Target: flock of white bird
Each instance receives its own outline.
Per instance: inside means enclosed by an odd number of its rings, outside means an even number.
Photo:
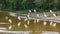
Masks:
[[[30,25],[30,20],[29,22],[31,12],[33,11],[29,10],[29,12],[30,14],[28,14],[24,21],[28,21],[27,22],[28,25],[24,24],[25,28],[28,28],[29,23]],[[50,25],[51,26],[55,27],[57,23],[53,23],[51,20]],[[40,20],[41,19],[34,19],[34,23],[38,23]],[[53,10],[50,10],[50,14],[51,12],[55,18],[57,16],[51,11]],[[43,25],[46,26],[47,24],[47,23],[44,19]],[[20,21],[17,25],[19,28],[21,24],[21,23]],[[9,26],[8,28],[9,30],[12,29],[13,26]],[[21,16],[18,16],[17,19],[20,20],[21,20]],[[13,15],[16,13],[10,13],[10,15],[15,16],[17,15]],[[12,19],[7,20],[10,22],[8,23],[12,23]],[[44,17],[47,17],[46,13],[44,13]],[[8,19],[10,17],[6,16],[5,19]],[[37,13],[37,12],[34,8],[34,13]],[[39,18],[39,14],[37,14],[37,16],[35,17]]]

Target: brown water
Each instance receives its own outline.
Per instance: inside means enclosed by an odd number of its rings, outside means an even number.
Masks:
[[[0,12],[0,23],[9,23],[9,24],[0,24],[0,27],[2,27],[6,28],[7,31],[34,31],[31,33],[29,34],[39,34],[41,32],[33,32],[35,31],[49,31],[56,32],[60,32],[60,24],[58,22],[57,25],[54,27],[50,26],[50,21],[46,21],[47,23],[47,25],[45,27],[43,24],[43,20],[38,21],[40,22],[34,24],[34,20],[32,19],[29,20],[30,24],[28,25],[26,20],[25,22],[23,17],[22,19],[21,17],[21,20],[18,20],[17,17],[15,17],[11,16],[7,13]],[[20,21],[21,23],[22,24],[18,27],[17,25]],[[10,24],[8,20],[9,19],[13,20],[12,21],[12,24],[11,22]],[[12,29],[9,30],[8,27],[11,26],[12,26]],[[26,24],[27,26],[27,28],[25,28],[24,24]],[[8,19],[5,18],[7,16],[8,16]]]

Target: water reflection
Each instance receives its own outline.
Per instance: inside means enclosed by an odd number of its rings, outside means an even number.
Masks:
[[[60,32],[60,24],[56,22],[54,22],[55,19],[57,16],[55,18],[54,17],[48,17],[46,14],[46,13],[42,13],[43,14],[43,16],[40,16],[41,14],[38,13],[36,12],[33,14],[30,12],[30,14],[26,14],[26,15],[17,15],[17,17],[12,16],[9,14],[6,15],[6,13],[4,15],[3,12],[0,13],[0,16],[2,16],[0,17],[0,23],[2,22],[2,23],[9,23],[9,24],[0,24],[0,27],[3,27],[6,28],[6,31],[32,31],[31,34],[35,33],[40,34],[43,31],[45,32],[45,31]],[[35,9],[34,11],[36,11]],[[33,17],[32,15],[34,15]],[[23,17],[25,17],[24,19]],[[53,20],[52,18],[54,18]],[[47,18],[49,18],[47,19]],[[37,31],[35,32],[35,31]],[[30,10],[31,11],[31,10]],[[2,13],[2,14],[1,13]],[[35,14],[35,15],[34,14]],[[5,16],[5,17],[4,17]],[[51,19],[51,20],[50,19]],[[4,31],[3,31],[4,32]],[[39,31],[39,32],[38,32]]]

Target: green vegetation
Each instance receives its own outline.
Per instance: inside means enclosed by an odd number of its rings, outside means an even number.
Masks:
[[[25,10],[34,9],[41,10],[39,9],[44,10],[51,10],[49,9],[54,10],[60,10],[60,0],[0,0],[0,4],[2,4],[2,5],[1,9],[4,10]]]

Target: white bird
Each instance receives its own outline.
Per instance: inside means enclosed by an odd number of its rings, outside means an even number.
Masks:
[[[56,23],[55,24],[54,22],[53,27],[56,27]]]
[[[37,14],[37,17],[39,17],[39,14]]]
[[[37,23],[41,20],[37,19]]]
[[[43,25],[46,26],[47,24],[46,20],[45,22],[44,20]]]
[[[27,17],[23,20],[26,21],[28,20]]]
[[[34,9],[35,14],[36,12],[36,10]]]
[[[30,18],[29,15],[30,14],[28,14],[24,21],[26,21]]]
[[[50,23],[50,26],[54,25],[53,24],[52,20]]]
[[[29,10],[29,13],[31,13],[31,10]]]
[[[30,23],[28,20],[27,22],[28,26]]]
[[[12,26],[8,26],[10,27],[7,29],[11,30],[12,28]]]
[[[51,9],[50,12],[51,13],[53,13]]]
[[[30,16],[28,13],[27,17],[29,18]]]
[[[12,20],[11,19],[7,20],[10,22],[8,23],[12,23]]]
[[[47,16],[44,12],[44,17],[48,17]]]
[[[53,16],[56,17],[56,14],[53,13]]]
[[[37,19],[37,24],[39,21],[39,19]],[[37,17],[39,17],[39,14],[37,14]]]
[[[25,23],[24,26],[25,28],[29,28],[28,27]]]
[[[51,11],[53,10],[50,10],[50,13],[53,14],[54,17],[56,17],[56,14]]]
[[[21,23],[20,21],[17,25],[18,25],[18,28],[21,24]]]
[[[21,18],[22,17],[18,16],[18,20],[21,20]]]

